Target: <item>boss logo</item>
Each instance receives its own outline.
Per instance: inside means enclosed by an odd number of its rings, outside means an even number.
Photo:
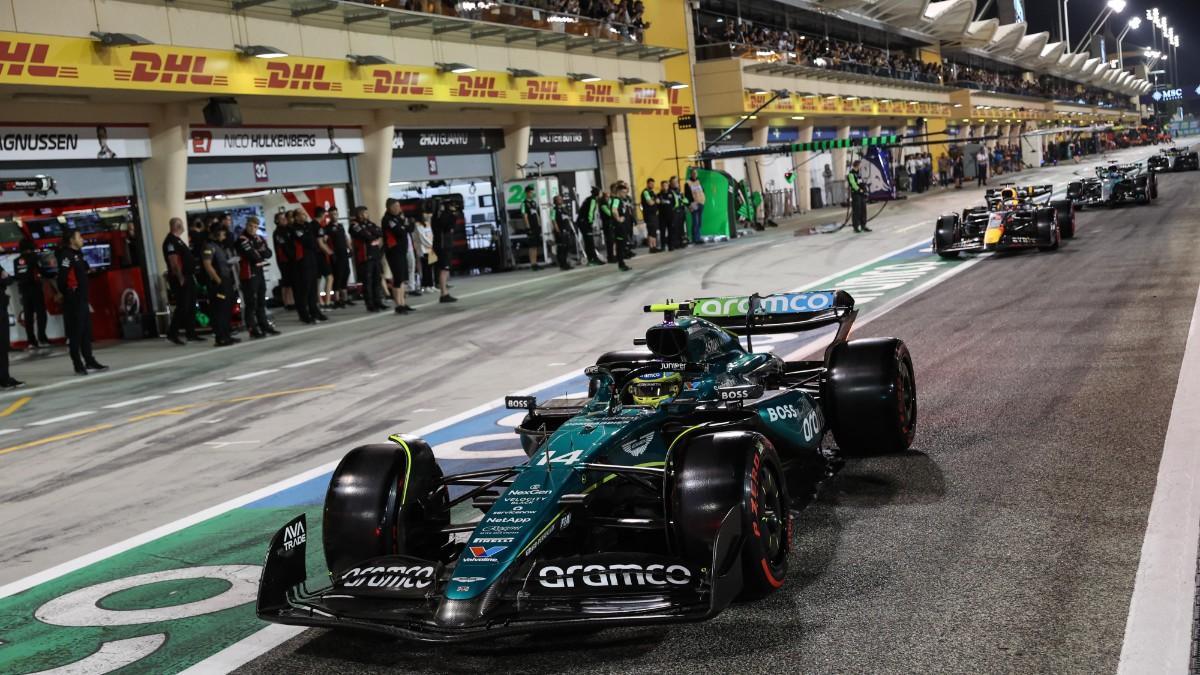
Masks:
[[[795,405],[783,405],[771,407],[765,409],[770,422],[774,422],[791,419],[799,419],[800,415],[799,411]]]

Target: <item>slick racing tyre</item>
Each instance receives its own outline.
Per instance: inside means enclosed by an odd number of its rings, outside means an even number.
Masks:
[[[939,216],[935,232],[934,249],[941,258],[958,258],[960,252],[956,251],[944,252],[943,249],[953,245],[959,241],[959,217],[954,214]]]
[[[784,473],[775,449],[765,437],[748,431],[724,431],[695,437],[670,459],[669,513],[675,550],[695,569],[711,568],[714,545],[724,517],[734,508],[742,520],[742,540],[741,557],[743,585],[738,598],[742,600],[760,599],[779,589],[786,577],[791,540],[791,515]],[[722,574],[728,571],[717,569],[713,574]]]
[[[1065,200],[1053,202],[1052,205],[1055,211],[1059,232],[1062,239],[1072,239],[1075,235],[1075,209],[1071,201]]]
[[[1158,191],[1157,182],[1156,178],[1151,177],[1149,184],[1149,196],[1150,200],[1157,199],[1158,195]]]
[[[1058,218],[1056,209],[1045,209],[1037,212],[1036,220],[1038,239],[1041,242],[1047,242],[1038,246],[1039,251],[1047,252],[1059,249],[1061,234],[1058,224]]]
[[[329,571],[335,576],[365,559],[392,554],[408,555],[436,561],[449,536],[441,531],[449,521],[446,492],[437,489],[441,483],[442,473],[428,444],[414,437],[396,437],[402,442],[361,446],[350,451],[341,461],[333,473],[324,503],[323,544]]]
[[[910,447],[915,433],[917,417],[917,397],[914,371],[909,351],[903,342],[895,338],[870,338],[841,343],[834,348],[830,357],[827,377],[822,386],[822,401],[824,410],[838,447],[844,456],[867,456],[901,452]]]

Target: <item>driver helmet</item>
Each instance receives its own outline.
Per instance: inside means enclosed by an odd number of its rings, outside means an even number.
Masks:
[[[658,373],[648,373],[635,378],[632,382],[630,390],[633,401],[636,405],[656,407],[678,395],[682,388],[683,380],[680,373],[670,372],[660,372]]]
[[[1018,203],[1018,198],[1017,191],[1012,188],[1004,188],[1001,193],[1001,200],[1008,203],[1015,205]]]

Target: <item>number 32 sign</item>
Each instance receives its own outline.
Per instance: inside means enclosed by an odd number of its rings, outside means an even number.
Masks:
[[[255,182],[269,182],[269,176],[268,167],[266,161],[253,161],[253,171]]]

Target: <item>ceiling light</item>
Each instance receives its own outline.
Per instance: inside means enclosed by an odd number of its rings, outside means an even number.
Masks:
[[[447,73],[462,74],[474,72],[478,69],[470,65],[462,63],[454,62],[442,63],[444,62],[438,62],[434,64],[438,69],[440,73]]]
[[[955,108],[961,108],[962,106],[962,104],[960,103],[957,103],[953,104],[954,109]]]
[[[152,44],[151,41],[137,34],[127,33],[96,31],[91,31],[89,34],[98,40],[101,46],[108,47],[145,45]]]
[[[511,76],[518,78],[531,77],[538,77],[542,74],[534,70],[519,68],[509,68],[507,69]]]
[[[623,85],[631,85],[644,84],[647,82],[643,79],[638,77],[621,77],[617,80]]]
[[[688,88],[689,85],[680,82],[667,80],[659,82],[666,88],[676,90]]]
[[[767,90],[759,87],[746,87],[746,92],[752,95],[765,95],[767,92]]]
[[[850,96],[845,98],[846,101],[854,101],[858,100],[859,97],[855,96]]]
[[[372,55],[347,54],[345,58],[355,66],[386,65],[393,64],[393,61],[382,56]]]
[[[793,120],[802,121],[806,119],[805,116],[792,116],[791,119]]]
[[[243,56],[248,57],[252,57],[265,59],[280,58],[288,56],[288,54],[276,48],[265,45],[234,45],[235,49]]]
[[[826,98],[826,100],[834,100],[838,98],[838,96],[836,95],[828,95],[824,98]]]
[[[595,75],[587,73],[566,73],[570,78],[576,81],[588,83],[600,81],[602,79]]]

